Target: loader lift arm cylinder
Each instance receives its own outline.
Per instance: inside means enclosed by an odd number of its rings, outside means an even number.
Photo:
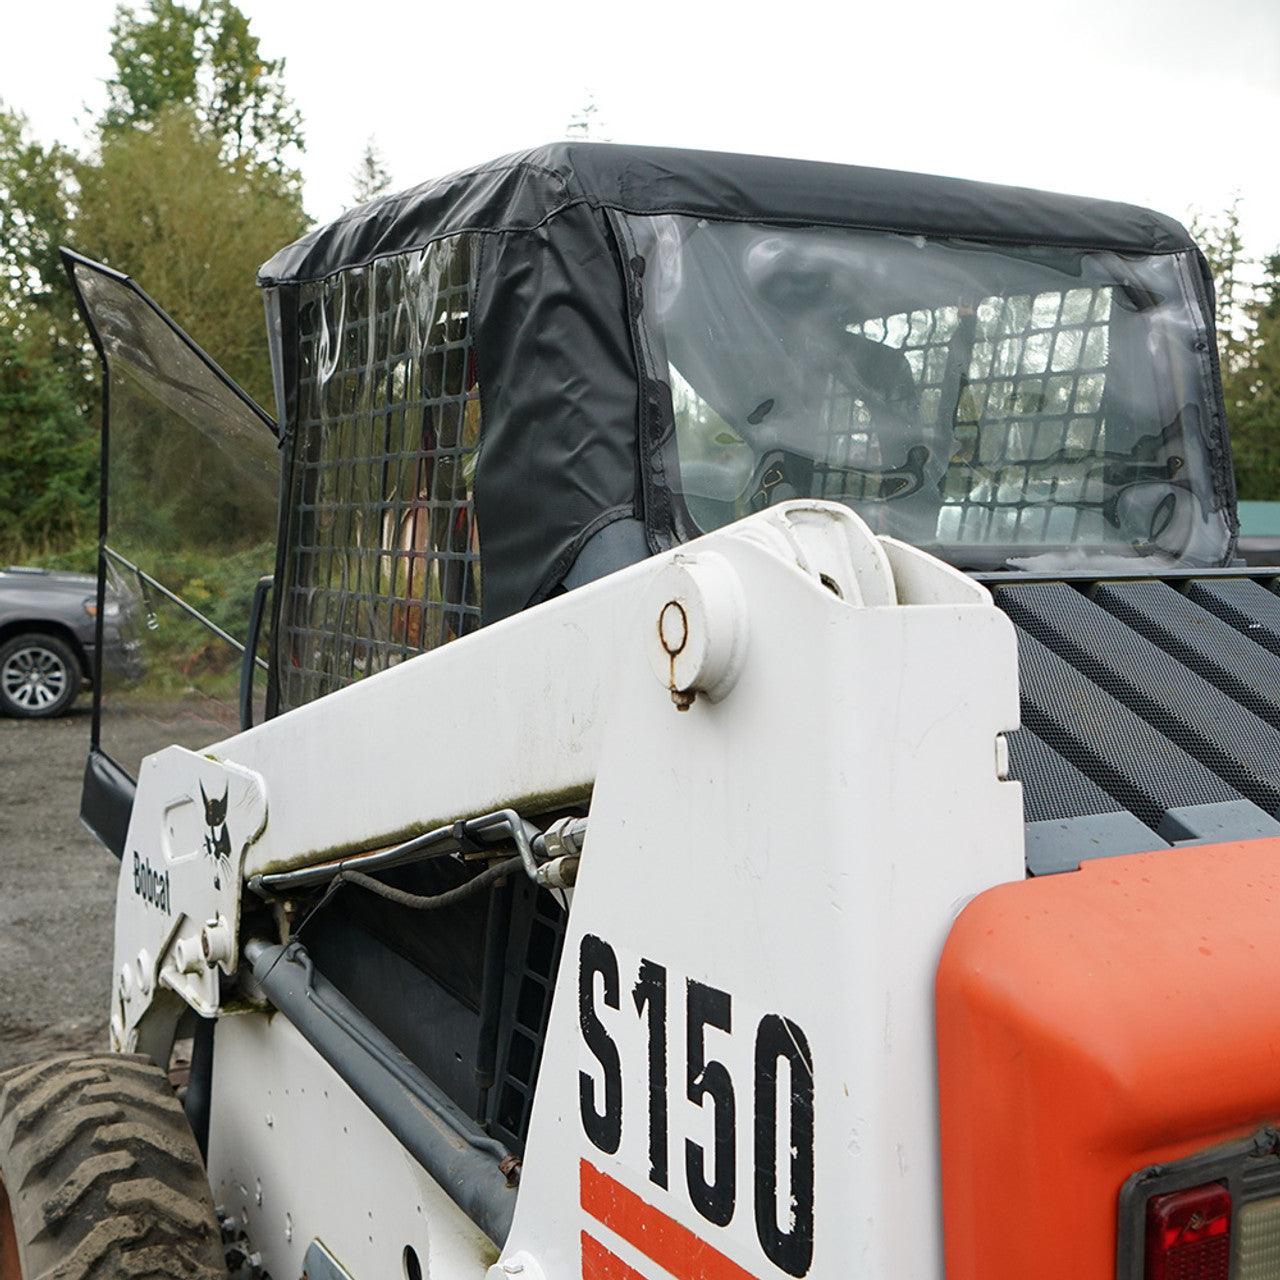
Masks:
[[[498,880],[490,899],[486,927],[481,994],[481,1015],[477,1038],[478,1042],[475,1073],[478,1094],[477,1117],[484,1117],[487,1096],[495,1081],[503,982],[503,965],[507,933],[509,926],[512,892],[509,879]]]
[[[469,1119],[357,1009],[315,970],[305,950],[296,942],[276,946],[257,939],[247,944],[244,952],[264,993],[464,1212],[499,1247],[509,1232],[516,1199],[515,1181],[502,1170],[510,1154]]]

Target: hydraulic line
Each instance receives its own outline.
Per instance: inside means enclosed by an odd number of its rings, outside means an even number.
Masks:
[[[491,866],[470,880],[450,890],[434,895],[417,895],[385,884],[363,873],[349,869],[340,870],[334,882],[348,882],[397,904],[415,910],[436,910],[453,905],[477,894],[497,881],[523,870],[523,859],[517,856]]]

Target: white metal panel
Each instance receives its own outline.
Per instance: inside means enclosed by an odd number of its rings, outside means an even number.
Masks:
[[[872,537],[852,512],[820,503],[783,506],[585,588],[219,745],[208,759],[165,752],[144,772],[131,839],[145,856],[162,847],[171,797],[197,798],[206,767],[253,779],[269,820],[246,856],[246,873],[309,863],[324,855],[512,803],[534,813],[561,795],[595,793],[543,1064],[508,1261],[554,1279],[581,1274],[584,1232],[653,1280],[667,1269],[583,1206],[583,1161],[609,1181],[611,1194],[708,1244],[751,1276],[778,1272],[776,1237],[798,1237],[788,1119],[803,1088],[764,1031],[787,1029],[793,1062],[813,1064],[813,1245],[791,1273],[829,1276],[852,1267],[870,1280],[909,1280],[941,1274],[932,987],[937,958],[955,912],[977,891],[1023,875],[1021,788],[1001,780],[1000,734],[1017,724],[1016,647],[1012,626],[973,582]],[[387,1210],[364,1265],[381,1276],[418,1212],[451,1239],[460,1215],[352,1096],[333,1106],[333,1075],[278,1017],[222,1020],[215,1058],[212,1170],[221,1188],[288,1187],[288,1232],[342,1233],[337,1258],[368,1207],[353,1189],[375,1184]],[[589,1015],[617,1054],[622,1114],[615,1151],[587,1130],[588,1107],[601,1106],[608,1066],[584,1037]],[[661,619],[669,584],[679,583],[694,662],[676,663]],[[734,1091],[731,1160],[710,1157],[726,1088]],[[616,999],[584,961],[585,938],[617,968]],[[435,1274],[470,1275],[476,1254],[444,1252]],[[650,1049],[666,1046],[665,1090],[650,1087]],[[263,1121],[265,1089],[288,1129],[285,1142]],[[689,1074],[690,1043],[723,1067]],[[780,1186],[758,1193],[770,1143]],[[181,906],[193,921],[214,901],[207,889]],[[666,1151],[665,1187],[652,1179],[650,1159]],[[281,1273],[301,1260],[276,1243]],[[712,1178],[716,1204],[689,1189]]]
[[[998,778],[998,735],[1018,723],[1014,630],[984,592],[952,587],[952,602],[856,608],[752,542],[728,536],[687,547],[687,557],[712,549],[733,567],[748,611],[746,651],[736,685],[719,703],[700,698],[679,712],[644,656],[657,624],[652,599],[631,615],[620,644],[621,656],[540,1080],[509,1254],[554,1280],[581,1274],[583,1233],[653,1280],[668,1269],[651,1243],[672,1221],[752,1276],[784,1275],[764,1250],[756,1187],[768,1148],[778,1168],[790,1170],[790,1126],[767,1131],[768,1090],[759,1091],[758,1043],[779,1017],[802,1032],[813,1066],[815,1153],[812,1256],[792,1255],[793,1273],[903,1280],[942,1275],[932,980],[943,942],[957,911],[974,893],[1023,875],[1021,788]],[[711,1151],[716,1107],[705,1076],[689,1076],[690,1010],[707,1057],[723,1064],[734,1094],[732,1215],[716,1225],[696,1205],[686,1164],[689,1141]],[[583,1161],[607,1176],[620,1222],[636,1216],[634,1195],[659,1215],[626,1236],[583,1206]],[[655,1033],[666,1047],[666,1186],[650,1174],[656,1109],[648,1064]],[[589,1137],[585,1114],[607,1112],[607,1058],[616,1051],[622,1081],[618,1150],[604,1150]],[[772,1203],[774,1233],[795,1231],[787,1173]],[[697,983],[729,998],[730,1030],[704,1024],[706,994]],[[945,600],[948,586],[914,563],[910,574],[924,600]],[[776,1110],[789,1115],[787,1071],[774,1059]],[[602,946],[617,968],[613,999],[598,964]],[[592,1049],[585,1030],[595,1018],[613,1049]],[[659,969],[665,996],[665,1018],[649,1019]],[[864,536],[853,523],[836,517],[826,536]]]
[[[220,762],[175,746],[147,758],[142,766],[117,887],[110,1028],[113,1047],[131,1053],[137,1045],[136,1028],[162,988],[171,990],[203,1015],[212,1015],[220,1005],[219,972],[233,972],[240,915],[243,865],[249,849],[268,824],[262,777],[238,765]]]
[[[498,1252],[284,1017],[252,1014],[221,1018],[216,1031],[210,1130],[209,1171],[215,1203],[232,1217],[271,1276],[302,1276],[305,1251],[312,1239],[320,1239],[339,1264],[357,1280],[405,1277],[405,1248],[414,1250],[424,1276],[447,1280],[479,1280]]]

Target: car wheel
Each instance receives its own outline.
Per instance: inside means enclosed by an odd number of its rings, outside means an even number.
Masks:
[[[81,684],[81,669],[75,654],[65,641],[45,634],[29,633],[14,637],[0,646],[0,713],[13,717],[30,718],[58,716],[67,710],[79,692]]]
[[[182,1110],[164,1075],[143,1058],[104,1054],[30,1064],[0,1074],[0,1280],[28,1280],[56,1276],[108,1276],[118,1280],[182,1276],[194,1280],[226,1280],[220,1232],[199,1152]]]

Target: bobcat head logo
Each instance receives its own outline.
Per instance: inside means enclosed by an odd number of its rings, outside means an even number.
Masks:
[[[223,875],[230,879],[231,871],[230,857],[231,853],[231,842],[226,818],[229,798],[229,787],[224,789],[224,795],[219,799],[210,799],[201,782],[200,787],[205,815],[205,822],[208,830],[204,838],[205,853],[213,860],[214,888],[220,890]]]

